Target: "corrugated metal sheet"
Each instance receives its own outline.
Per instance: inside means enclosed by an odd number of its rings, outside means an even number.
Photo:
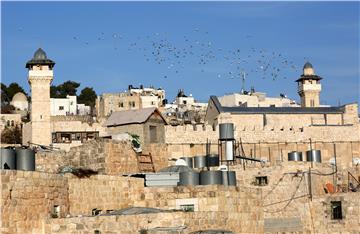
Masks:
[[[161,114],[157,109],[156,107],[151,107],[149,108],[145,108],[134,110],[130,110],[113,112],[106,121],[104,125],[108,127],[111,126],[115,126],[129,124],[139,123],[143,123],[155,112],[157,112],[161,117],[164,121],[165,125],[167,123]]]

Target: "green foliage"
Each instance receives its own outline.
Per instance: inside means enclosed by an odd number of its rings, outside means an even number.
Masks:
[[[15,94],[19,92],[21,92],[25,94],[27,97],[27,94],[21,86],[14,82],[7,86],[5,84],[1,83],[1,102],[3,105],[10,102]]]
[[[67,95],[74,96],[76,96],[77,90],[77,89],[80,85],[80,83],[68,80],[69,81],[64,82],[64,83],[57,86],[54,86],[54,85],[50,87],[50,97],[53,98],[66,98]]]
[[[140,137],[138,135],[127,132],[131,137],[132,139],[132,143],[133,147],[138,148],[139,148],[141,144],[140,139]]]
[[[79,96],[78,97],[78,103],[84,104],[89,106],[93,107],[95,106],[95,102],[97,97],[96,93],[93,89],[92,87],[85,87],[81,92]]]
[[[1,130],[1,142],[7,144],[21,144],[22,142],[22,135],[21,128],[16,125],[15,127],[9,127],[11,128],[6,127],[2,132]]]

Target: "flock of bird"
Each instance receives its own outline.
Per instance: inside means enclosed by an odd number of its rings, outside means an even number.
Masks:
[[[231,49],[217,46],[215,42],[209,39],[211,33],[195,28],[189,35],[185,35],[175,40],[170,40],[166,34],[162,33],[155,33],[151,35],[133,38],[127,37],[119,33],[106,33],[102,32],[92,38],[85,39],[78,35],[73,35],[72,40],[77,43],[84,46],[90,46],[95,43],[103,42],[108,44],[108,46],[118,54],[122,54],[124,49],[136,53],[140,56],[147,62],[162,66],[163,78],[169,78],[182,72],[187,68],[196,69],[200,72],[204,72],[208,71],[218,78],[240,79],[257,78],[265,79],[270,78],[274,80],[282,78],[286,80],[289,71],[299,71],[293,62],[282,53],[262,48],[257,48],[253,47],[247,48],[240,48],[236,47]],[[244,40],[251,40],[252,35],[244,35]],[[218,71],[214,71],[217,67]]]

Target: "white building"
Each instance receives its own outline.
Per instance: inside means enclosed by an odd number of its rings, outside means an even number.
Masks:
[[[65,98],[52,98],[50,99],[51,109],[50,107],[51,112],[51,116],[68,115],[89,115],[90,113],[90,106],[87,106],[83,104],[77,104],[77,97],[75,96],[69,96],[69,95]]]
[[[248,107],[299,107],[299,103],[298,105],[295,100],[292,100],[288,98],[284,95],[280,95],[280,97],[266,97],[266,93],[258,92],[251,92],[247,94],[235,93],[219,97],[218,98],[222,106],[233,107],[237,106]]]

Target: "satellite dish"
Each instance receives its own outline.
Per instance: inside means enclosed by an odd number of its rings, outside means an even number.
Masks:
[[[177,159],[175,163],[176,166],[188,166],[185,160],[181,159]]]

